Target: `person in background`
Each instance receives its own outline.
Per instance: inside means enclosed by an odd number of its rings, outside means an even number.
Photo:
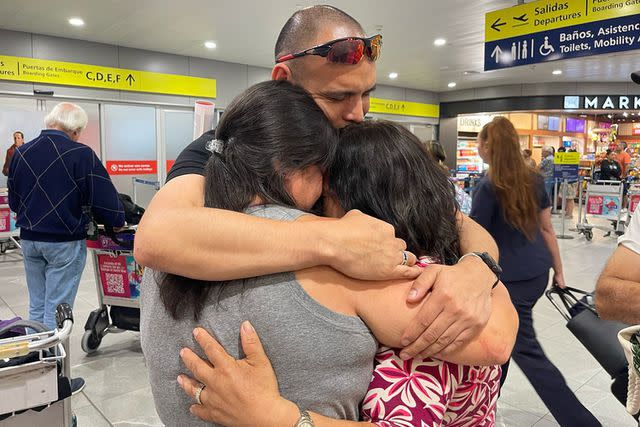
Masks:
[[[544,183],[545,189],[552,206],[555,202],[554,197],[554,157],[555,151],[554,147],[550,146],[544,146],[542,149],[542,159],[540,165],[540,172],[544,178]]]
[[[124,225],[124,212],[116,190],[100,160],[90,147],[78,142],[80,136],[87,123],[87,116],[84,110],[72,103],[63,102],[57,105],[45,118],[45,128],[37,138],[16,149],[10,166],[8,180],[10,209],[17,214],[16,224],[19,228],[29,297],[29,319],[42,323],[50,330],[56,329],[55,311],[59,304],[66,303],[73,307],[81,276],[85,266],[87,230],[91,214],[98,223],[120,227]],[[84,386],[84,380],[77,378],[72,381],[72,389],[76,391]]]
[[[443,147],[440,143],[436,142],[432,142],[429,145],[429,151],[432,156],[448,173],[450,168],[445,164],[446,160],[446,154]]]
[[[616,160],[617,156],[613,150],[610,149],[606,150],[606,155],[605,159],[601,161],[600,168],[600,180],[611,181],[619,181],[622,179],[623,169],[621,164]]]
[[[525,166],[520,150],[518,135],[512,123],[504,117],[497,117],[482,128],[478,136],[479,155],[490,165],[489,171],[475,189],[471,217],[487,229],[497,242],[501,256],[502,280],[508,290],[518,313],[520,324],[512,356],[558,423],[562,426],[600,426],[599,422],[580,402],[568,386],[562,375],[546,356],[537,339],[533,325],[532,312],[534,306],[544,293],[549,281],[549,269],[554,268],[553,284],[566,287],[561,259],[554,229],[552,225],[549,201],[545,192],[543,179],[536,173]],[[503,382],[507,376],[508,363],[503,366]]]
[[[446,159],[446,154],[441,144],[436,142],[432,142],[424,145],[427,147],[427,151],[431,156],[442,168],[448,177],[450,171],[445,163]],[[456,184],[454,182],[456,200],[460,208],[460,211],[466,215],[470,214],[472,200],[468,193]]]
[[[609,260],[600,276],[596,286],[595,302],[597,311],[600,317],[607,320],[614,320],[632,325],[640,325],[640,209],[636,209],[626,233],[619,238],[618,246]]]
[[[8,176],[9,174],[9,169],[11,162],[13,156],[15,151],[18,147],[22,146],[24,142],[24,135],[21,131],[17,131],[13,133],[13,143],[7,150],[5,160],[2,171],[3,175]]]
[[[522,151],[525,162],[526,165],[533,169],[537,169],[537,164],[535,160],[532,157],[532,150],[528,149],[525,149]]]
[[[627,143],[621,140],[617,145],[615,151],[615,159],[619,164],[621,168],[621,179],[625,179],[628,174],[631,161],[631,156],[627,152]]]
[[[228,280],[294,270],[319,265],[328,265],[352,277],[368,280],[384,280],[417,277],[407,298],[409,303],[419,303],[429,292],[429,297],[415,320],[407,329],[403,340],[407,357],[432,354],[446,347],[460,347],[477,337],[488,321],[491,310],[491,288],[495,276],[483,261],[469,257],[452,266],[434,266],[421,273],[419,268],[401,263],[406,243],[395,237],[394,227],[354,210],[339,220],[314,224],[268,220],[222,209],[203,208],[204,166],[212,154],[209,148],[212,138],[210,131],[184,149],[168,174],[167,183],[156,193],[138,227],[134,255],[139,264],[161,271],[204,280]],[[271,76],[273,80],[287,80],[309,92],[335,128],[362,122],[369,109],[371,92],[376,88],[376,61],[382,50],[382,36],[367,37],[363,28],[353,17],[332,6],[320,5],[297,10],[286,22],[277,39]],[[467,217],[459,216],[461,248],[465,252],[488,252],[495,260],[498,256],[495,244],[487,232]],[[165,233],[180,228],[180,233]]]

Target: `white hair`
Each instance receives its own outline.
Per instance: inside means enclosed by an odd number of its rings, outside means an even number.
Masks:
[[[63,102],[56,105],[50,113],[45,117],[44,121],[46,128],[53,128],[58,127],[67,132],[78,132],[83,130],[87,126],[88,120],[87,114],[82,108],[75,104],[67,102]]]
[[[550,146],[543,146],[541,152],[543,153],[547,153],[552,154],[554,151],[552,147]]]

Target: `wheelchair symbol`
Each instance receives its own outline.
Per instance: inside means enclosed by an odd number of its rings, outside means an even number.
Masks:
[[[540,47],[539,51],[541,55],[546,57],[547,56],[555,52],[554,46],[549,43],[549,37],[545,36],[544,40],[544,44]]]

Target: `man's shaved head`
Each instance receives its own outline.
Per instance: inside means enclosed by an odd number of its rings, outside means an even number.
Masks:
[[[363,28],[355,19],[346,13],[332,6],[324,5],[316,5],[298,11],[293,14],[285,24],[280,33],[275,46],[275,59],[284,55],[298,52],[314,46],[320,33],[329,28],[342,27],[347,28],[353,32],[350,36],[359,37],[364,37],[365,35]]]

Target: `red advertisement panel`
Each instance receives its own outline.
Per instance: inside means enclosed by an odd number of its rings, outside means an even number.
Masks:
[[[115,161],[107,161],[106,166],[107,170],[110,175],[150,175],[157,174],[157,162],[154,160],[117,160]]]
[[[630,197],[630,210],[632,213],[635,212],[635,211],[637,207],[640,203],[640,194],[636,194],[631,196]]]
[[[98,265],[100,274],[100,278],[103,288],[104,295],[109,296],[125,298],[130,298],[130,289],[127,271],[127,263],[125,257],[123,256],[98,255]]]
[[[589,196],[587,203],[587,213],[595,215],[602,215],[603,211],[604,197],[602,196]]]

